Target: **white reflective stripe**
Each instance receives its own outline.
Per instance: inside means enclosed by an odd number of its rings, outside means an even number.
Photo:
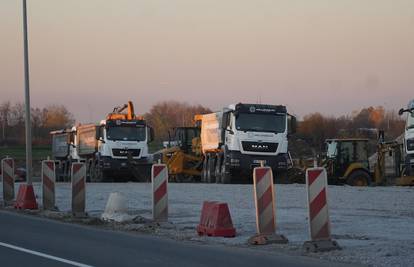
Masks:
[[[43,179],[45,174],[49,179],[50,180],[53,182],[55,182],[55,174],[54,170],[50,169],[48,165],[44,163],[43,162],[43,167],[42,169],[43,173],[42,177]]]
[[[14,177],[13,168],[13,162],[12,165],[9,165],[7,161],[6,160],[2,160],[3,165],[3,169],[4,173],[6,173],[10,176],[14,178],[13,175]]]
[[[270,171],[268,171],[264,176],[259,182],[260,183],[256,183],[256,195],[257,199],[260,199],[263,195],[269,188],[271,185],[271,181],[270,183],[271,178]],[[256,179],[257,182],[257,177],[255,177]]]
[[[309,201],[312,202],[318,195],[323,189],[325,186],[325,182],[326,178],[323,176],[324,172],[323,171],[309,187]]]
[[[54,256],[39,252],[27,249],[9,244],[1,242],[0,241],[0,246],[1,246],[12,249],[30,254],[41,257],[60,262],[74,266],[81,267],[94,267],[91,265],[89,265],[73,261]]]
[[[74,174],[72,172],[72,187],[76,184],[86,176],[86,172],[84,171],[87,170],[83,167],[79,169],[79,171]]]
[[[156,204],[155,202],[154,211],[154,215],[155,217],[161,213],[168,205],[168,197],[166,193]]]
[[[328,221],[328,212],[327,205],[325,205],[320,211],[316,217],[311,221],[311,226],[312,238],[315,237],[322,228]]]
[[[270,202],[268,206],[262,211],[258,211],[262,213],[259,214],[259,222],[260,228],[263,228],[264,227],[269,224],[274,217],[274,212],[272,203]]]
[[[154,193],[164,181],[167,180],[168,176],[167,169],[165,165],[161,165],[164,167],[162,171],[155,177],[153,175],[154,171],[152,171],[152,175],[153,191]],[[154,168],[155,164],[153,167]]]

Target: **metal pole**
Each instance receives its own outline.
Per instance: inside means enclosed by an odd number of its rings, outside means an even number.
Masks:
[[[25,120],[26,154],[26,174],[27,184],[30,185],[32,184],[32,147],[31,124],[31,120],[30,97],[29,74],[28,44],[27,15],[26,0],[23,0],[23,23],[24,45],[24,64],[25,86]]]

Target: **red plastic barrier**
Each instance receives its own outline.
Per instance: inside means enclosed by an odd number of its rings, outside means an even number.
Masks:
[[[199,235],[204,235],[218,237],[236,237],[236,230],[233,226],[231,217],[227,203],[223,203],[212,201],[204,201],[202,211],[200,219],[200,223],[197,227],[197,231]]]
[[[33,187],[32,185],[25,184],[21,184],[19,188],[18,194],[16,200],[14,207],[17,209],[38,209],[38,207],[35,196],[34,192]]]

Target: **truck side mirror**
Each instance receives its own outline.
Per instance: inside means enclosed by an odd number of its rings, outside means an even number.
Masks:
[[[398,113],[400,116],[406,111],[402,108],[401,108]]]
[[[221,125],[222,129],[227,129],[228,125],[229,127],[230,119],[230,112],[225,112],[224,114],[223,112],[222,123]]]
[[[295,116],[289,115],[288,116],[288,134],[295,134],[297,130],[297,121]]]
[[[98,140],[101,138],[101,134],[100,133],[101,131],[101,127],[96,127],[95,132],[95,139]]]
[[[150,143],[150,142],[154,141],[154,131],[152,127],[149,127],[149,138],[148,142]]]

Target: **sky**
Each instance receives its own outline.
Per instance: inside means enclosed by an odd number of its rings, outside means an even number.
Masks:
[[[146,113],[157,101],[174,100],[203,105],[217,110],[232,103],[243,102],[287,105],[289,112],[300,117],[313,112],[336,116],[369,106],[381,106],[397,110],[414,98],[414,0],[284,0],[119,0],[115,1],[81,0],[28,0],[31,101],[34,108],[54,104],[64,104],[80,122],[101,120],[115,106],[130,100],[134,101],[136,113]],[[24,102],[22,22],[22,1],[0,0],[0,101]]]

